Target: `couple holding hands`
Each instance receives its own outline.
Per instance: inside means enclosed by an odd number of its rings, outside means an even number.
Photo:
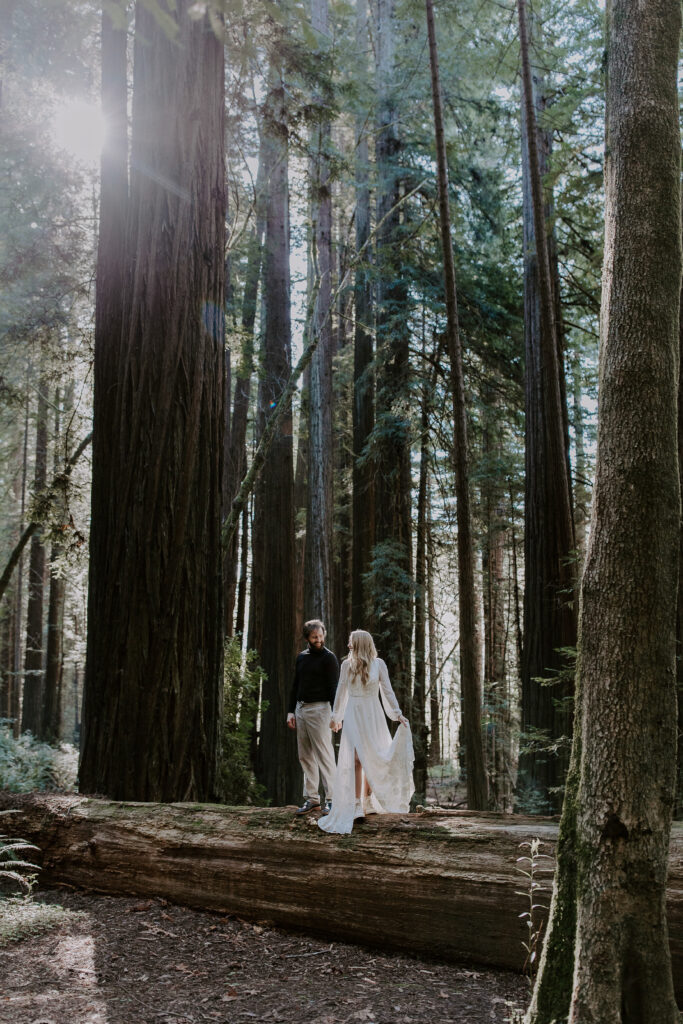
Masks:
[[[326,630],[321,620],[310,620],[303,625],[308,647],[298,655],[286,723],[297,732],[298,754],[304,776],[304,802],[296,814],[304,814],[320,806],[319,781],[321,777],[327,798],[317,826],[329,833],[351,833],[354,823],[373,813],[407,813],[414,788],[412,774],[414,755],[409,721],[402,714],[390,682],[385,662],[379,658],[371,635],[363,630],[353,630],[348,641],[349,655],[343,660],[340,673],[337,657],[324,645]],[[343,726],[336,766],[331,735]],[[384,713],[388,718],[401,723],[392,740]]]

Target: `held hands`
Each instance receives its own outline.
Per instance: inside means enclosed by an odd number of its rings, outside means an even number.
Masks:
[[[339,731],[342,727],[342,723],[337,721],[333,718],[331,718],[330,723],[330,727],[335,733]]]
[[[287,716],[287,725],[291,730],[296,730],[296,719],[294,713],[289,712]]]

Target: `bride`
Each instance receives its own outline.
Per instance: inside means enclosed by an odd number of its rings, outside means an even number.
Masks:
[[[412,774],[414,756],[409,722],[402,714],[390,683],[386,663],[379,658],[371,635],[363,630],[354,630],[349,637],[349,656],[343,661],[330,726],[336,732],[344,725],[335,777],[333,806],[329,814],[318,819],[318,826],[328,833],[351,833],[354,820],[362,819],[366,813],[407,813],[414,788]],[[388,718],[401,723],[392,740],[379,699],[379,695]],[[364,787],[364,801],[360,796]]]

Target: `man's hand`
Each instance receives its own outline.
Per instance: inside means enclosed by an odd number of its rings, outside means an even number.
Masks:
[[[342,723],[336,721],[333,717],[330,721],[330,727],[335,733],[339,731],[342,727]]]
[[[287,725],[291,730],[296,730],[296,721],[295,714],[290,712],[287,716]]]

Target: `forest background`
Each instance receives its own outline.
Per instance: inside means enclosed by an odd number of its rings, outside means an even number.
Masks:
[[[328,645],[342,656],[350,628],[370,628],[416,736],[416,802],[426,801],[428,766],[454,762],[470,806],[541,811],[559,809],[570,749],[576,624],[575,586],[585,550],[593,468],[603,215],[603,12],[597,2],[536,3],[529,25],[535,170],[529,161],[529,110],[523,113],[518,9],[492,1],[436,6],[463,382],[459,405],[448,329],[427,27],[421,2],[228,4],[213,26],[225,41],[224,91],[218,103],[203,52],[186,69],[197,91],[185,118],[208,140],[227,129],[219,164],[201,154],[207,181],[223,166],[226,203],[224,284],[203,302],[203,317],[220,345],[222,367],[212,360],[213,402],[223,421],[200,439],[216,522],[223,522],[223,550],[198,522],[197,547],[180,567],[189,608],[217,565],[221,576],[198,636],[158,625],[174,544],[159,544],[145,522],[165,536],[157,502],[177,502],[193,412],[191,390],[179,398],[174,366],[162,357],[163,336],[138,338],[139,358],[119,359],[133,383],[129,406],[102,412],[101,437],[116,437],[129,415],[140,432],[118,451],[89,440],[98,372],[97,360],[128,284],[115,278],[116,231],[136,203],[137,237],[162,238],[159,209],[135,184],[170,124],[153,51],[168,45],[171,68],[184,29],[164,5],[142,4],[134,55],[132,7],[83,3],[10,3],[1,57],[3,151],[0,442],[4,565],[0,619],[0,713],[9,734],[80,743],[82,715],[93,717],[83,756],[88,789],[128,798],[216,798],[294,803],[301,795],[295,745],[283,721],[302,621],[320,615],[329,627]],[[98,468],[110,480],[109,508],[93,493],[92,520],[110,538],[120,526],[127,554],[112,555],[105,540],[90,543],[90,487]],[[542,179],[549,285],[536,260],[533,177]],[[178,406],[157,466],[144,443],[161,421],[156,402]],[[151,178],[179,195],[183,146]],[[288,381],[292,387],[262,466],[256,452]],[[101,192],[97,146],[101,91],[107,123]],[[471,529],[469,549],[456,495],[464,471]],[[126,650],[129,679],[122,691],[112,681],[122,664],[111,652]],[[140,483],[156,472],[177,481],[146,494]],[[124,495],[134,495],[137,522],[120,525]],[[185,5],[188,26],[205,17],[207,4]],[[155,628],[175,664],[150,650]],[[161,278],[147,312],[168,303]],[[542,317],[549,286],[553,305],[552,326]],[[92,696],[81,712],[87,661]],[[173,777],[157,767],[160,759],[177,762]],[[247,473],[255,483],[233,504]],[[116,198],[116,160],[125,195]]]

